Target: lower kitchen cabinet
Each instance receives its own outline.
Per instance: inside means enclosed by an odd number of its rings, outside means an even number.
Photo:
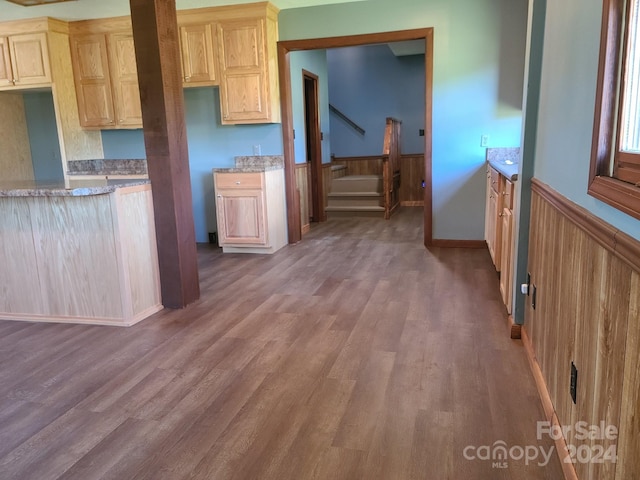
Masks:
[[[502,236],[501,267],[500,278],[500,289],[503,301],[509,313],[512,313],[512,294],[513,264],[512,260],[513,256],[513,217],[512,210],[505,207],[502,213],[502,224],[501,222]]]
[[[493,263],[500,277],[500,286],[501,296],[509,314],[512,314],[513,294],[513,283],[515,224],[513,220],[514,200],[514,183],[487,164],[487,189],[485,227],[485,238]]]
[[[218,241],[224,252],[239,253],[273,253],[284,246],[287,242],[284,169],[276,169],[256,172],[256,171],[239,172],[234,169],[230,171],[220,169],[214,171],[214,180],[218,234]]]

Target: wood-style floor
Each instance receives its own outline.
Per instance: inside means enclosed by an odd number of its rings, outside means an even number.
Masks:
[[[500,301],[498,279],[486,250],[438,249],[427,251],[422,245],[422,210],[409,207],[387,221],[379,219],[336,219],[314,227],[301,243],[270,256],[222,254],[219,249],[203,246],[199,252],[202,300],[181,311],[165,310],[130,328],[8,322],[0,322],[0,478],[27,480],[68,479],[349,479],[455,479],[562,479],[560,464],[555,453],[547,466],[515,459],[520,450],[514,449],[505,468],[494,468],[491,460],[465,459],[477,453],[472,447],[492,446],[553,448],[550,438],[536,439],[536,423],[544,416],[521,342],[509,339],[505,310]]]

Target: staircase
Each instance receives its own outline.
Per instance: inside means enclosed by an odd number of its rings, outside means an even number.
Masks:
[[[328,194],[328,204],[326,208],[328,218],[358,216],[370,216],[384,218],[385,210],[384,205],[383,184],[382,175],[350,175],[332,179],[331,188]]]

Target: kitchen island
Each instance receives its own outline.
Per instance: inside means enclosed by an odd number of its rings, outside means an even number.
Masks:
[[[151,186],[147,180],[115,181],[96,186],[86,185],[81,188],[66,188],[61,184],[41,184],[33,182],[0,182],[0,319],[32,321],[78,323],[129,326],[162,309]]]

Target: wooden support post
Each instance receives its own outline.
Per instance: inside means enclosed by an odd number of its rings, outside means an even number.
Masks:
[[[164,307],[181,308],[198,299],[200,295],[187,144],[175,0],[130,0],[131,16],[134,38],[149,177],[151,181],[155,214],[162,298]]]

